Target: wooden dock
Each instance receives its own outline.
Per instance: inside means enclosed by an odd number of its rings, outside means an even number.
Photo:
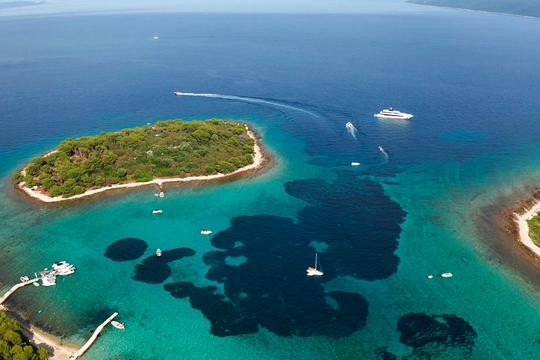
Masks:
[[[118,315],[118,312],[115,312],[106,320],[100,325],[98,326],[88,341],[75,353],[68,359],[73,360],[74,360],[78,358],[84,354],[93,344],[96,340],[98,336],[105,327],[107,325]]]
[[[2,304],[6,301],[8,297],[18,289],[25,286],[33,283],[39,281],[39,280],[40,279],[37,278],[24,282],[19,283],[15,285],[6,292],[0,299],[0,308],[4,308]]]

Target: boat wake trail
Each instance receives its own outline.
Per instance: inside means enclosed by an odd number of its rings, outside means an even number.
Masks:
[[[347,122],[345,126],[349,134],[355,139],[357,139],[357,134],[358,130],[356,128],[351,122]]]
[[[269,100],[261,98],[247,97],[241,96],[229,95],[206,93],[188,93],[182,92],[181,96],[201,97],[222,99],[235,101],[239,101],[257,104],[278,107],[285,108],[291,110],[302,112],[308,114],[317,118],[321,118],[319,114],[316,113],[303,108],[287,104],[279,101]]]
[[[387,163],[389,160],[389,156],[383,148],[384,147],[380,146],[378,148],[379,150],[383,155],[385,159],[385,163]]]

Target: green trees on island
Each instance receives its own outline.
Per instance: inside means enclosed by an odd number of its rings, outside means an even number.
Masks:
[[[20,324],[8,317],[5,313],[0,311],[0,359],[21,360],[44,360],[49,358],[49,353],[45,348],[37,347],[30,344],[28,340],[23,334]]]
[[[124,129],[116,132],[106,132],[98,135],[64,140],[53,153],[35,158],[21,171],[14,175],[16,183],[24,181],[28,187],[35,187],[51,196],[73,196],[93,188],[134,181],[141,182],[149,181],[156,177],[182,177],[232,172],[253,162],[254,140],[248,136],[245,124],[213,119],[205,121],[188,121],[176,120],[160,121],[155,124],[137,128]]]

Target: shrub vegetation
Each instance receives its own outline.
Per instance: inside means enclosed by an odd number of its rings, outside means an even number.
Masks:
[[[188,121],[176,120],[160,121],[155,124],[137,128],[124,129],[116,132],[105,132],[95,136],[89,136],[76,139],[67,139],[60,143],[56,152],[33,159],[24,170],[15,174],[16,183],[24,181],[28,187],[36,187],[42,192],[54,197],[59,196],[70,197],[94,188],[129,182],[145,182],[157,177],[181,177],[216,174],[221,173],[226,174],[253,163],[254,141],[248,134],[245,125],[241,123],[213,119],[205,121]]]
[[[45,348],[37,347],[30,344],[27,338],[23,334],[20,324],[14,320],[10,319],[4,312],[0,312],[0,359],[21,360],[44,360],[49,358],[49,353]]]

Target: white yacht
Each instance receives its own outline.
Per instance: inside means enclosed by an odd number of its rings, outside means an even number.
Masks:
[[[159,209],[154,209],[152,212],[152,214],[162,214],[163,212],[163,210]]]
[[[449,278],[453,277],[453,274],[450,272],[443,272],[445,273],[441,273],[440,276],[443,278]]]
[[[162,255],[162,250],[158,248],[155,252],[155,254],[157,257],[161,257]]]
[[[202,229],[201,232],[202,235],[208,235],[212,234],[212,231],[208,229],[204,228],[206,229]]]
[[[401,112],[390,107],[389,109],[384,109],[378,113],[374,115],[376,117],[380,119],[388,119],[405,120],[409,120],[414,117],[413,116],[412,114],[406,113]]]
[[[306,270],[307,276],[323,276],[324,274],[320,265],[318,261],[318,255],[316,252],[315,257],[315,262],[314,267],[308,267]]]
[[[362,164],[359,162],[351,162],[351,166],[359,166]]]
[[[61,261],[53,264],[52,267],[54,271],[55,275],[65,276],[73,274],[76,270],[76,269],[74,265],[70,264],[66,261]]]
[[[173,94],[176,96],[181,96],[182,94],[182,93],[178,91],[174,91]]]
[[[348,130],[354,130],[356,129],[352,123],[353,122],[347,122],[345,125]]]

